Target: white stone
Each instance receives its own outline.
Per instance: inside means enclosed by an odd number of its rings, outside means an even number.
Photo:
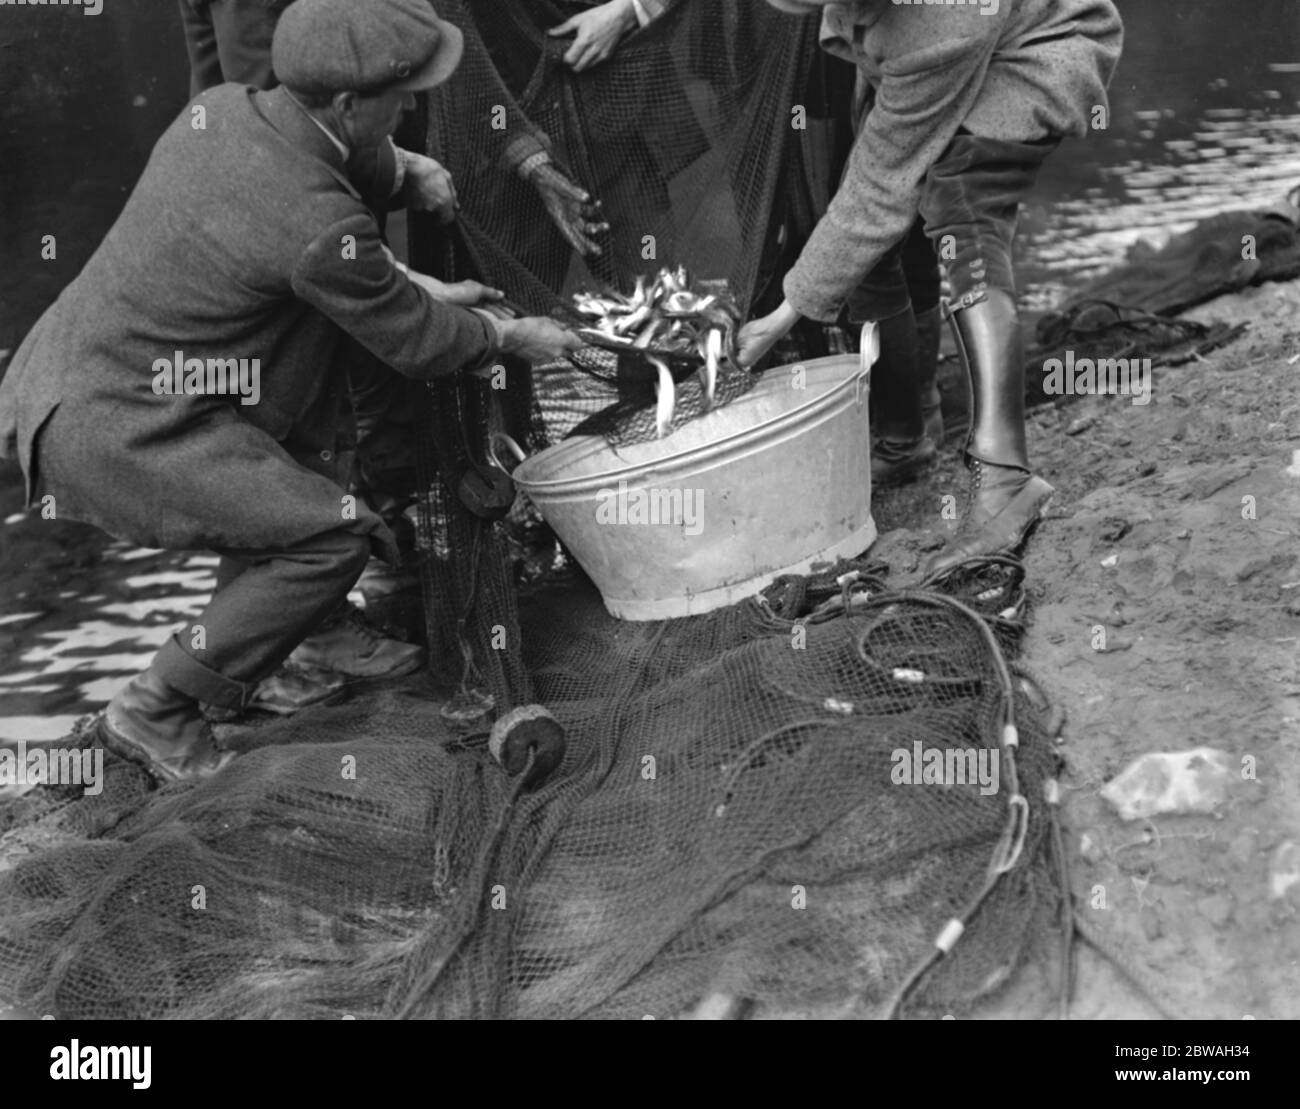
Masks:
[[[1226,798],[1228,789],[1233,780],[1232,755],[1206,746],[1179,752],[1150,753],[1140,757],[1101,790],[1101,794],[1126,821],[1148,818],[1158,814],[1213,813]]]
[[[1283,898],[1292,887],[1300,883],[1300,845],[1292,841],[1284,841],[1274,853],[1270,868],[1269,884],[1270,888],[1270,898],[1275,900]]]

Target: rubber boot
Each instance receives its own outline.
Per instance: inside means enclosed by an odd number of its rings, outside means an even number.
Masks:
[[[918,370],[917,375],[925,433],[937,448],[943,445],[945,434],[941,406],[941,396],[937,382],[941,327],[941,309],[937,304],[932,308],[916,316]]]
[[[205,779],[215,774],[235,758],[235,751],[220,751],[215,744],[210,726],[201,713],[196,701],[168,685],[151,668],[130,681],[111,700],[99,722],[98,729],[101,742],[112,753],[142,766],[162,783]]]
[[[875,432],[871,445],[871,473],[873,489],[911,481],[936,459],[937,446],[925,433],[918,380],[918,348],[916,320],[909,305],[905,311],[878,323],[880,331],[880,356],[871,372],[871,390],[875,400]]]
[[[926,577],[973,557],[1009,553],[1021,545],[1042,515],[1055,491],[1051,485],[1031,473],[1028,461],[1024,412],[1024,377],[1023,352],[1018,313],[1013,297],[1004,291],[991,288],[979,302],[953,312],[952,320],[959,354],[968,373],[972,396],[971,421],[964,452],[971,479],[971,498],[957,543],[930,559],[923,571]]]

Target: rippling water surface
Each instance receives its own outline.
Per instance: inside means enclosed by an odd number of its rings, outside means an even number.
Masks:
[[[1046,307],[1082,277],[1093,277],[1120,260],[1133,243],[1144,239],[1157,244],[1200,219],[1229,208],[1275,206],[1300,185],[1300,4],[1293,0],[1267,0],[1253,4],[1179,3],[1174,0],[1132,0],[1119,5],[1126,22],[1126,51],[1111,87],[1111,126],[1080,141],[1068,141],[1050,160],[1022,219],[1019,257],[1022,290],[1037,306]]]

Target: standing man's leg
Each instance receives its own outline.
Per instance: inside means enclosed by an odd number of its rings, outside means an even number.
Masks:
[[[925,434],[938,449],[943,443],[944,431],[937,377],[941,323],[940,294],[940,278],[937,254],[926,233],[923,221],[918,217],[904,243],[901,261],[916,321],[917,341],[917,382],[920,395]]]
[[[926,177],[920,208],[929,234],[943,256],[956,252],[948,271],[952,287],[951,312],[959,354],[967,367],[972,393],[971,423],[963,452],[971,477],[971,501],[959,543],[929,561],[927,574],[944,569],[968,558],[1011,551],[1025,540],[1055,492],[1047,482],[1033,475],[1028,460],[1024,411],[1024,354],[1012,267],[1012,246],[1020,202],[1032,187],[1042,163],[1060,141],[1016,142],[983,138],[962,131]]]
[[[874,431],[871,447],[871,473],[873,486],[880,487],[906,482],[936,458],[936,446],[926,435],[921,396],[917,321],[903,267],[905,240],[898,243],[885,254],[848,299],[848,318],[853,325],[874,322],[879,328],[880,356],[870,376]]]

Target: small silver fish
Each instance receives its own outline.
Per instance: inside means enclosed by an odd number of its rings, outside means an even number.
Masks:
[[[658,438],[663,438],[671,428],[676,406],[675,384],[668,365],[661,359],[653,355],[647,354],[647,360],[656,368],[658,375],[656,386],[657,401],[656,406],[656,434]]]
[[[704,405],[707,410],[712,407],[716,389],[718,371],[722,348],[722,332],[715,328],[709,330],[705,342],[705,363],[698,372],[704,391]]]

